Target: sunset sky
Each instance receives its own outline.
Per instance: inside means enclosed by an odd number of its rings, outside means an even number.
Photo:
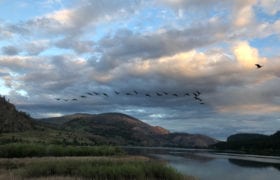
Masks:
[[[249,132],[271,134],[280,129],[280,0],[113,0],[42,0],[34,1],[0,0],[0,94],[5,96],[21,110],[27,112],[36,118],[57,116],[76,113],[88,113],[121,112],[135,117],[152,125],[159,125],[171,131],[205,134],[220,139],[224,139],[231,134],[241,132]],[[94,91],[107,93],[110,97],[100,96],[90,96],[85,93]],[[196,91],[201,91],[200,97],[205,104],[200,104],[191,94]],[[57,101],[56,98],[69,99],[69,101]],[[264,66],[259,69],[255,68],[257,63]],[[187,91],[192,96],[183,96]],[[156,92],[163,94],[162,96],[157,96]],[[152,97],[144,96],[148,92]],[[115,90],[122,94],[116,95]],[[81,94],[88,97],[80,98]],[[165,96],[164,91],[170,93]],[[78,101],[71,101],[74,97]],[[135,95],[134,90],[140,93]],[[127,97],[126,93],[133,94]]]

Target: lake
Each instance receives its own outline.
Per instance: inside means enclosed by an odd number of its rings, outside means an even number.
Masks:
[[[173,167],[183,174],[191,175],[197,177],[202,180],[220,180],[218,179],[227,180],[280,180],[280,157],[272,156],[265,156],[251,155],[231,153],[220,153],[210,150],[189,149],[173,148],[154,148],[132,147],[123,147],[129,154],[143,155],[162,160],[166,161],[169,165]]]

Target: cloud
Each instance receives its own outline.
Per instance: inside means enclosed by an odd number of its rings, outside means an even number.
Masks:
[[[101,22],[103,22],[115,20],[121,17],[124,17],[131,13],[139,4],[138,1],[128,1],[130,2],[119,0],[121,1],[114,1],[105,0],[101,1],[84,1],[80,2],[77,6],[70,9],[64,9],[53,12],[44,16],[38,17],[27,22],[26,25],[30,28],[34,29],[38,31],[43,32],[50,34],[67,34],[73,36],[80,36],[85,29],[93,26]]]
[[[278,113],[280,110],[280,109],[279,105],[263,104],[248,104],[250,105],[246,105],[230,106],[222,107],[218,108],[220,112],[239,112],[241,114],[254,114],[252,115],[261,114],[274,113]]]
[[[12,46],[5,46],[1,48],[3,54],[6,55],[16,55],[20,53],[20,49],[16,48],[18,47]]]
[[[94,42],[92,41],[86,40],[82,40],[76,39],[72,37],[67,37],[63,39],[56,42],[55,45],[60,48],[67,49],[72,49],[78,54],[88,53],[92,53],[94,49]]]
[[[238,62],[242,67],[252,69],[256,67],[253,65],[260,63],[260,64],[264,64],[266,62],[265,58],[260,58],[258,52],[259,51],[255,48],[250,47],[250,45],[246,42],[242,41],[244,42],[238,42],[234,45],[233,50],[235,56]]]
[[[49,40],[34,40],[36,41],[29,42],[25,44],[23,48],[24,48],[28,55],[38,55],[42,52],[50,47],[50,43]]]
[[[280,1],[276,0],[266,1],[268,0],[259,0],[259,4],[267,14],[272,15],[273,15],[277,14],[280,10]]]
[[[120,61],[124,61],[133,60],[138,58],[142,59],[151,58],[158,58],[167,55],[172,55],[180,52],[208,46],[217,42],[224,38],[223,35],[228,29],[226,24],[214,21],[213,23],[212,21],[205,24],[201,24],[193,27],[180,30],[175,29],[171,30],[164,30],[156,32],[149,34],[136,34],[130,31],[126,30],[122,30],[117,32],[115,36],[111,37],[106,37],[101,40],[97,49],[99,51],[103,54],[99,61],[94,56],[92,59],[93,64],[100,67],[100,69],[113,68],[118,65]]]
[[[11,98],[21,110],[26,110],[36,117],[80,112],[97,113],[112,111],[127,113],[149,123],[162,126],[173,131],[177,131],[197,133],[207,133],[216,137],[224,137],[229,134],[241,131],[268,132],[275,129],[280,122],[277,118],[280,99],[279,88],[280,68],[279,57],[268,56],[263,50],[262,42],[263,38],[280,35],[280,20],[273,16],[273,20],[260,19],[260,11],[271,11],[274,16],[278,12],[277,7],[273,7],[272,2],[249,0],[224,1],[212,0],[207,1],[203,0],[157,0],[150,2],[138,1],[77,1],[61,9],[18,22],[0,22],[0,38],[5,41],[1,45],[0,66],[1,88],[7,88]],[[201,91],[201,97],[206,104],[202,105],[191,96],[183,96],[187,92],[192,93],[197,90]],[[110,96],[90,96],[86,94],[93,91],[105,92]],[[69,99],[77,97],[78,102],[66,101],[56,101],[55,98]],[[263,68],[256,70],[255,63],[263,64]],[[132,93],[135,89],[139,95],[127,96],[126,93]],[[163,93],[164,90],[170,94],[163,96],[159,96],[155,93]],[[121,95],[115,95],[114,90],[120,91]],[[180,97],[174,97],[172,93],[177,93]],[[54,0],[50,4],[61,2]],[[145,97],[148,92],[152,97]],[[85,94],[87,98],[79,98]],[[265,18],[271,18],[271,13]]]
[[[239,0],[234,3],[235,7],[234,5],[233,17],[233,21],[234,25],[240,28],[253,23],[254,21],[254,14],[253,5],[258,1],[256,0]]]

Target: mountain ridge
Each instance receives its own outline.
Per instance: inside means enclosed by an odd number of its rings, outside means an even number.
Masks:
[[[152,126],[138,119],[123,113],[115,113],[89,114],[77,114],[68,115],[60,117],[52,118],[48,118],[42,119],[42,121],[56,124],[60,124],[64,130],[71,131],[76,131],[76,130],[92,134],[92,135],[105,136],[109,143],[121,145],[131,145],[154,146],[168,146],[185,147],[189,147],[204,148],[209,146],[219,141],[204,135],[184,133],[172,133],[166,129],[159,126]]]
[[[184,133],[172,133],[166,129],[159,126],[152,126],[136,118],[126,114],[115,112],[111,112],[99,114],[95,114],[79,113],[58,117],[39,119],[33,119],[26,113],[18,111],[15,106],[4,97],[0,97],[0,103],[1,107],[0,112],[0,143],[11,142],[36,142],[62,144],[71,144],[82,145],[86,144],[90,145],[101,144],[124,145],[147,146],[162,146],[177,147],[200,148],[205,148],[219,141],[207,136]]]

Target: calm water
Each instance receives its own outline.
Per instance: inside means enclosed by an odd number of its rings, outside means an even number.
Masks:
[[[182,149],[174,148],[140,148],[134,147],[132,148],[125,148],[128,153],[133,154],[140,154],[167,161],[171,166],[175,168],[180,172],[197,177],[202,180],[269,180],[280,180],[280,157],[266,156],[244,155],[240,154],[218,153],[213,151],[201,150]]]

